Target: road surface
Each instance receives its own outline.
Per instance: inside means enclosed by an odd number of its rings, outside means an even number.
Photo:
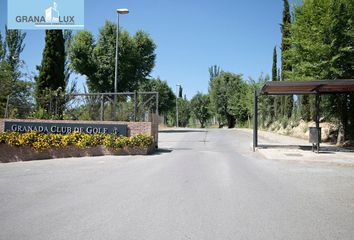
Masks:
[[[152,156],[76,158],[0,164],[0,239],[52,240],[61,239],[183,240],[196,239],[204,240],[271,239],[302,239],[354,239],[354,169],[321,164],[265,160],[262,156],[250,151],[251,135],[244,132],[223,129],[219,130],[182,129],[166,131],[160,134],[160,152]]]

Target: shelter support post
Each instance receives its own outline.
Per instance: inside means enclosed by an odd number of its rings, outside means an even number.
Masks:
[[[254,120],[253,131],[253,153],[255,150],[257,146],[258,148],[258,93],[256,89],[254,92],[254,115],[253,122]]]
[[[315,108],[316,106],[316,114],[315,118],[316,126],[318,134],[317,139],[318,139],[317,144],[317,153],[319,153],[321,137],[320,124],[320,100],[321,102],[320,94],[318,93],[316,93]]]

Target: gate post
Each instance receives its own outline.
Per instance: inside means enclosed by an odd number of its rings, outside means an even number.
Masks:
[[[104,96],[102,93],[101,98],[101,107],[100,116],[101,114],[100,119],[102,121],[104,121]]]
[[[156,115],[159,116],[159,94],[160,93],[156,92]]]
[[[137,91],[134,91],[134,122],[138,121],[137,120],[137,107],[138,109],[137,100]]]

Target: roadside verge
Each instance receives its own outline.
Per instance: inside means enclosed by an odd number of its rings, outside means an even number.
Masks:
[[[292,161],[303,162],[314,162],[332,164],[343,166],[349,166],[354,167],[354,151],[349,149],[341,148],[334,145],[327,144],[325,143],[321,144],[321,150],[319,154],[312,152],[311,145],[308,141],[301,139],[282,135],[270,132],[262,131],[258,131],[259,137],[259,147],[255,150],[260,153],[264,158],[272,160]],[[237,129],[235,130],[250,134],[252,135],[252,129]]]

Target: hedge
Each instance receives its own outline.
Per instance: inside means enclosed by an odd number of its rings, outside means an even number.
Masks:
[[[23,134],[16,132],[6,132],[0,133],[0,144],[6,144],[19,147],[24,146],[28,146],[35,150],[41,150],[51,148],[64,148],[68,146],[76,146],[80,148],[87,148],[102,145],[110,149],[114,149],[133,148],[138,147],[145,148],[150,147],[153,143],[153,137],[141,134],[131,137],[119,136],[111,134],[89,134],[77,132],[73,132],[68,134],[58,134],[40,133],[32,131],[33,132],[23,133]]]

